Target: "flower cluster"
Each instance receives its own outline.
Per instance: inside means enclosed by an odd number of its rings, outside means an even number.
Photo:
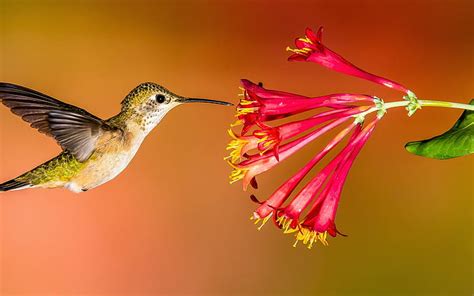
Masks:
[[[231,184],[242,179],[244,191],[248,189],[248,184],[257,189],[256,176],[273,168],[313,141],[328,133],[333,133],[334,137],[300,169],[287,180],[264,201],[259,201],[253,194],[250,199],[259,204],[252,217],[257,225],[261,221],[260,229],[270,218],[286,233],[293,233],[296,239],[295,246],[300,240],[310,248],[318,241],[327,245],[327,235],[335,236],[340,233],[335,226],[335,217],[343,186],[353,162],[372,133],[377,123],[385,113],[384,102],[377,97],[363,94],[339,93],[316,97],[310,97],[279,91],[266,89],[260,84],[255,84],[247,80],[242,80],[242,92],[236,115],[237,121],[230,126],[229,133],[232,139],[227,148],[231,153],[226,159],[233,170],[230,176]],[[327,48],[322,42],[322,27],[315,33],[307,28],[306,36],[295,41],[296,49],[287,48],[294,53],[288,60],[315,62],[333,70],[368,80],[406,93],[406,98],[416,103],[416,96],[404,86],[392,81],[369,73],[355,66],[336,53]],[[337,146],[340,151],[331,159],[304,184],[305,177]],[[309,117],[292,121],[290,117],[300,113],[301,117],[310,112]],[[231,128],[241,126],[240,133],[235,133]],[[372,114],[371,119],[366,119]]]

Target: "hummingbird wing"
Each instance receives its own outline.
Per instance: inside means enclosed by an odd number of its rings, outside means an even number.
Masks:
[[[115,129],[107,125],[104,121],[82,109],[65,103],[39,92],[18,85],[6,83],[0,83],[0,101],[6,106],[10,108],[13,113],[19,116],[40,132],[53,137],[63,149],[69,151],[81,162],[87,160],[94,150],[98,139],[103,133],[109,132]]]

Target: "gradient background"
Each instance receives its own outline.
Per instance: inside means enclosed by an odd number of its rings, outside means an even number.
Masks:
[[[372,295],[464,295],[472,293],[473,157],[440,162],[411,155],[402,148],[407,141],[426,138],[447,130],[460,115],[460,111],[425,108],[410,119],[403,110],[389,111],[360,155],[349,176],[338,213],[337,226],[350,237],[329,239],[330,247],[292,248],[293,239],[269,224],[259,233],[248,219],[255,206],[238,185],[227,185],[228,166],[223,161],[227,125],[233,120],[233,109],[219,106],[195,105],[174,109],[146,141],[128,168],[117,179],[80,196],[65,190],[29,190],[4,194],[1,198],[1,295],[344,295],[349,294]],[[209,1],[131,2],[68,1],[1,1],[1,80],[24,85],[87,109],[98,116],[109,117],[118,112],[121,99],[140,82],[155,80],[178,94],[236,101],[240,77],[264,82],[267,87],[311,95],[320,95],[333,92],[366,92],[390,100],[401,98],[397,92],[324,69],[314,64],[285,62],[288,54],[284,49],[309,26],[326,26],[325,42],[359,66],[410,86],[420,97],[465,102],[474,95],[473,78],[474,7],[472,1],[307,1]],[[8,180],[48,159],[61,151],[52,139],[36,132],[2,106],[0,113],[0,180]],[[260,178],[259,198],[268,195],[292,172],[315,152],[308,148],[288,162]]]

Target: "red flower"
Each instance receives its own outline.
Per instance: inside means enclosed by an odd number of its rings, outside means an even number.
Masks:
[[[243,186],[245,191],[256,175],[265,172],[293,154],[315,139],[357,115],[369,109],[371,106],[354,106],[347,103],[370,102],[374,106],[374,98],[366,95],[342,94],[337,94],[314,98],[310,98],[272,90],[267,90],[246,80],[241,80],[244,87],[244,96],[237,108],[237,115],[244,123],[243,131],[248,132],[252,126],[257,126],[250,136],[237,136],[229,129],[229,133],[233,139],[228,146],[226,150],[232,150],[230,154],[226,159],[230,159],[229,163],[234,169],[230,177],[232,183],[243,178]],[[273,120],[275,116],[285,117],[312,109],[316,109],[321,107],[330,108],[330,111],[324,111],[309,118],[273,127],[267,125],[262,122]],[[282,144],[281,143],[325,123],[326,124],[295,140]],[[256,148],[260,152],[249,156],[248,152]],[[242,108],[247,108],[245,116],[242,116]],[[254,121],[250,122],[246,121],[249,117]],[[250,102],[248,98],[255,98]],[[255,107],[241,107],[251,105]]]
[[[322,42],[323,27],[320,27],[316,34],[308,27],[305,32],[305,37],[296,39],[295,41],[296,49],[288,47],[286,49],[295,53],[288,58],[289,61],[308,61],[317,63],[327,68],[346,74],[354,76],[374,82],[409,94],[410,92],[407,88],[400,84],[391,80],[369,73],[359,68],[348,61],[338,54],[326,47]]]
[[[289,49],[296,53],[288,59],[302,61],[311,61],[340,72],[362,78],[405,92],[407,102],[397,102],[385,104],[382,100],[374,96],[359,94],[334,94],[317,97],[308,97],[280,91],[266,89],[247,80],[242,80],[243,90],[242,97],[237,107],[237,121],[232,127],[244,124],[239,134],[229,130],[232,140],[226,149],[232,150],[226,159],[233,169],[229,179],[231,183],[243,179],[243,189],[247,190],[249,184],[257,188],[256,176],[271,169],[285,160],[311,142],[318,139],[324,134],[334,132],[334,138],[320,151],[290,178],[285,182],[265,201],[261,202],[252,194],[251,199],[260,204],[252,216],[256,224],[261,223],[259,229],[271,218],[286,233],[294,233],[296,238],[295,246],[300,240],[310,248],[318,241],[326,245],[327,235],[336,236],[339,232],[335,224],[335,218],[344,183],[355,159],[374,130],[377,123],[383,116],[387,107],[406,106],[410,115],[419,108],[416,96],[401,84],[369,73],[355,66],[323,45],[321,41],[322,27],[316,35],[308,28],[305,37],[296,40],[297,49]],[[301,184],[306,176],[337,146],[342,146],[337,154],[305,184]],[[290,121],[289,117],[305,112],[314,112],[306,118]],[[302,189],[293,193],[300,184]],[[375,115],[368,122],[367,116]],[[286,123],[277,123],[284,118]],[[345,145],[340,143],[347,138]]]
[[[300,182],[317,163],[338,144],[342,141],[345,136],[353,129],[356,124],[353,123],[337,134],[335,138],[321,151],[317,154],[302,168],[293,176],[284,183],[264,202],[258,207],[254,214],[254,218],[259,219],[264,219],[272,215],[275,209],[280,209],[283,203],[288,199],[290,195]]]
[[[283,118],[299,113],[317,108],[324,107],[335,109],[344,109],[351,106],[344,105],[348,103],[365,102],[373,102],[373,97],[366,95],[344,94],[334,94],[312,98],[275,90],[268,90],[245,79],[241,80],[244,91],[240,102],[237,107],[237,112],[236,116],[238,119],[232,126],[243,124],[242,134],[245,134],[256,124]]]
[[[292,232],[292,230],[298,230],[295,244],[301,240],[311,248],[313,243],[318,240],[327,245],[326,238],[328,233],[334,238],[338,232],[335,223],[335,217],[343,186],[350,168],[358,154],[374,129],[378,119],[375,119],[363,129],[359,124],[346,147],[323,169],[300,191],[288,206],[281,210],[278,214],[278,221],[287,232]],[[300,220],[300,213],[312,202],[312,205],[305,217]],[[327,182],[325,186],[322,183]]]
[[[237,108],[237,114],[244,126],[245,132],[240,136],[229,130],[232,139],[227,149],[232,151],[227,158],[228,162],[234,169],[230,176],[230,183],[243,179],[243,189],[247,190],[249,184],[256,188],[256,176],[274,167],[320,136],[333,130],[342,127],[332,140],[303,167],[297,173],[284,183],[265,201],[260,203],[253,216],[257,223],[263,220],[261,227],[272,217],[285,233],[296,233],[297,242],[301,240],[310,247],[318,240],[325,244],[328,233],[334,237],[338,232],[334,222],[338,203],[346,176],[356,156],[372,132],[379,117],[377,117],[363,128],[364,115],[373,110],[383,109],[381,100],[371,96],[355,94],[337,94],[312,98],[267,89],[243,79],[243,97]],[[294,197],[290,198],[293,192],[307,174],[332,150],[346,138],[351,133],[349,141],[336,157],[332,160],[307,183]],[[324,109],[308,118],[273,126],[268,125],[270,121],[310,110],[317,110]],[[252,195],[252,199],[257,202],[256,196]],[[243,113],[242,108],[249,108]],[[302,214],[306,210],[308,214]]]

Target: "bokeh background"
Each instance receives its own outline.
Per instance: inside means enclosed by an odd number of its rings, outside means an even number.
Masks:
[[[248,219],[255,206],[237,184],[227,185],[228,167],[222,159],[228,139],[226,130],[234,115],[232,108],[195,104],[174,109],[148,138],[128,168],[113,181],[80,196],[65,190],[24,190],[0,195],[1,295],[434,295],[466,295],[472,293],[473,157],[439,161],[412,156],[402,148],[407,141],[426,138],[447,130],[460,115],[460,111],[425,108],[410,119],[403,110],[391,110],[379,126],[357,160],[349,176],[337,216],[338,228],[349,236],[329,240],[330,247],[292,248],[293,240],[268,223],[260,233]],[[390,100],[400,99],[400,94],[368,82],[339,74],[310,63],[288,63],[285,48],[308,27],[326,26],[325,43],[361,67],[407,85],[421,97],[466,102],[474,95],[473,78],[474,2],[470,1],[73,1],[0,1],[0,80],[24,85],[84,108],[104,119],[118,113],[120,100],[141,81],[156,81],[178,94],[236,101],[240,77],[264,82],[267,87],[311,95],[320,95],[335,92],[365,92]],[[36,132],[5,108],[0,108],[0,180],[8,180],[52,157],[61,151],[53,140]],[[263,176],[258,196],[264,198],[313,154],[315,149],[306,149],[285,164]]]

